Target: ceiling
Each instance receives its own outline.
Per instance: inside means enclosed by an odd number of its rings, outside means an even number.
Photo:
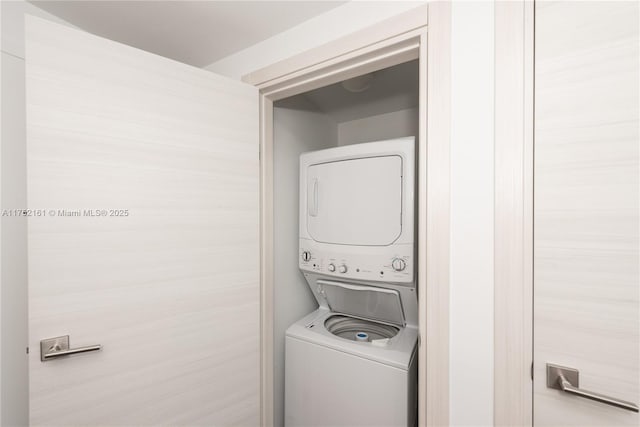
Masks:
[[[317,89],[276,103],[276,107],[299,109],[310,103],[314,110],[319,110],[325,113],[338,123],[374,116],[404,109],[417,107],[419,102],[419,65],[417,60],[414,60],[374,72],[370,87],[362,92],[357,93],[349,92],[339,83]]]
[[[65,1],[47,0],[29,0],[36,6],[85,31],[198,67],[206,66],[222,58],[295,26],[300,23],[347,2],[343,1],[198,1],[185,0],[157,1],[69,0]]]

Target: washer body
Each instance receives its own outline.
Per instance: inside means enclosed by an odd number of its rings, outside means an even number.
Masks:
[[[338,337],[326,329],[324,321],[337,314],[328,309],[320,308],[289,327],[286,337],[285,406],[285,426],[415,426],[417,410],[417,393],[416,380],[417,374],[416,349],[418,330],[414,327],[402,327],[394,337],[383,343],[354,341]]]

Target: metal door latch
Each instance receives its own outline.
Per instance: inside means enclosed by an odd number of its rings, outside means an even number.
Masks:
[[[560,390],[564,392],[627,410],[635,412],[639,412],[638,405],[633,403],[579,388],[579,371],[575,369],[551,364],[547,364],[547,387]]]
[[[93,345],[71,349],[69,335],[68,335],[46,339],[40,341],[41,359],[42,362],[48,361],[60,357],[76,354],[102,350],[102,345]]]

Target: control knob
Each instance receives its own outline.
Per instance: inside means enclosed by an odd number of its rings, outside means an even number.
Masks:
[[[328,268],[329,273],[330,272],[335,272],[336,268],[336,266],[332,263],[330,263],[327,268]]]
[[[303,261],[309,261],[311,258],[311,253],[308,251],[303,251],[301,255]]]
[[[338,271],[341,273],[346,273],[348,270],[347,266],[343,264],[341,266],[340,264]]]
[[[406,267],[406,263],[403,259],[399,258],[395,258],[392,262],[392,266],[393,270],[398,271],[398,272],[403,271]]]

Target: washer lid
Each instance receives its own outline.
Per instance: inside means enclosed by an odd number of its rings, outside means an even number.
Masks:
[[[319,279],[317,283],[319,287],[319,292],[325,299],[330,310],[336,312],[364,318],[374,320],[405,326],[406,322],[399,292],[392,289],[360,285]]]

